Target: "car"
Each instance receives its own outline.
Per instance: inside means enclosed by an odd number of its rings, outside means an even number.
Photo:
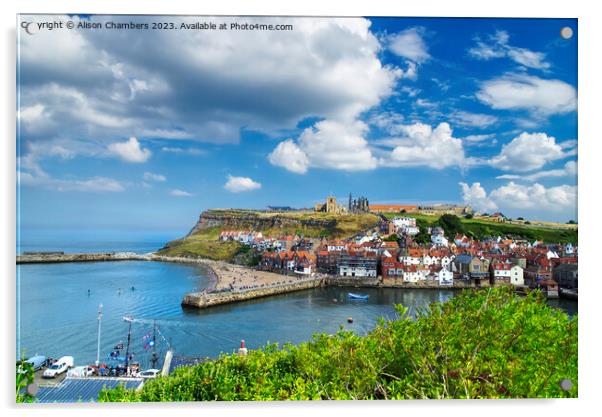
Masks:
[[[32,366],[34,371],[37,371],[43,367],[47,364],[47,359],[45,356],[41,355],[36,355],[26,360],[26,362],[30,363]]]
[[[67,372],[67,377],[79,378],[93,376],[95,373],[95,368],[91,366],[78,366],[71,369]]]
[[[138,373],[138,377],[145,379],[154,379],[158,377],[161,371],[157,369],[149,369]]]
[[[73,367],[74,363],[74,360],[72,356],[64,356],[59,359],[47,368],[44,372],[42,376],[45,378],[54,378],[59,375],[65,372],[69,369]]]

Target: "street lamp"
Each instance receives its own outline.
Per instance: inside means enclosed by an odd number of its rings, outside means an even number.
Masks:
[[[102,313],[103,304],[101,303],[98,308],[98,315],[97,342],[97,352],[96,361],[95,363],[97,367],[99,366],[100,352],[101,331],[101,327]]]

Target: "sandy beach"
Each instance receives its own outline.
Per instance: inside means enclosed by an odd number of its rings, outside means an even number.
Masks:
[[[170,257],[154,255],[152,259],[164,261],[201,264],[209,267],[209,274],[210,284],[206,291],[207,293],[218,291],[243,291],[295,283],[310,279],[310,277],[289,276],[270,272],[256,270],[251,268],[213,260],[176,257]]]

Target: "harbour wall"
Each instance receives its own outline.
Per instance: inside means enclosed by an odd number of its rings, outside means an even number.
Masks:
[[[324,285],[324,280],[321,278],[316,278],[294,283],[265,288],[256,289],[241,291],[231,291],[216,293],[199,292],[186,294],[183,299],[181,304],[184,306],[199,308],[206,308],[218,305],[226,304],[269,296],[276,295],[318,287]]]
[[[106,253],[30,253],[16,256],[16,264],[45,263],[57,263],[80,262],[92,262],[115,261],[138,260],[152,260],[152,256],[149,254],[138,254],[131,252],[110,252]]]

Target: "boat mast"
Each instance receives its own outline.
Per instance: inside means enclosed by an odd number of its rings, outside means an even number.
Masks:
[[[158,356],[156,352],[156,320],[154,320],[153,323],[153,340],[152,338],[153,344],[153,350],[151,358],[151,368],[156,368],[156,365],[158,360]]]
[[[131,330],[133,318],[125,316],[127,317],[122,318],[129,323],[129,327],[128,334],[126,352],[125,361],[125,363],[126,371],[129,365],[129,352],[131,337]]]
[[[100,348],[101,332],[101,328],[102,312],[103,304],[101,303],[98,308],[98,316],[97,321],[98,319],[97,336],[97,354],[95,364],[98,368],[100,360]]]

